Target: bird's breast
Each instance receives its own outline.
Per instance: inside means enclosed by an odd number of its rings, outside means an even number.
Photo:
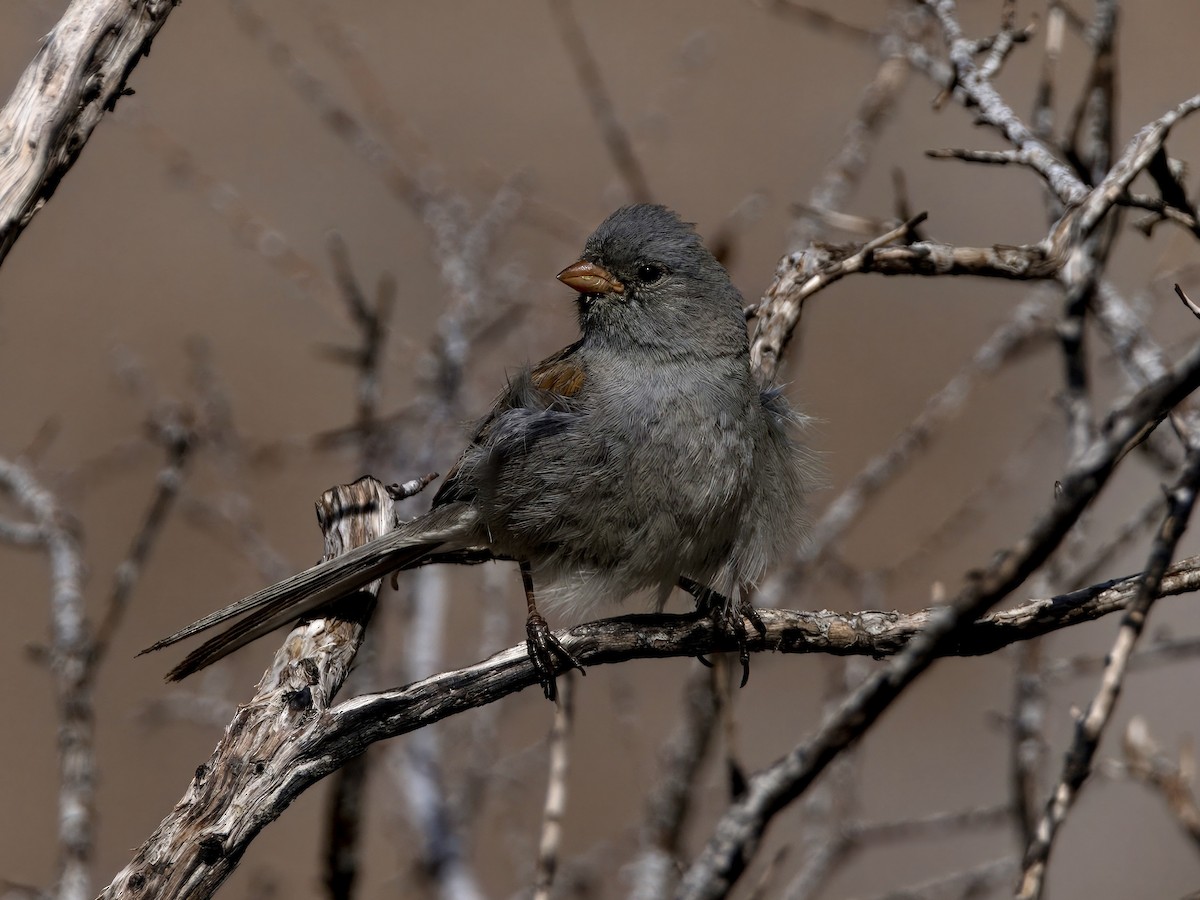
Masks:
[[[723,362],[719,365],[662,365],[640,368],[637,373],[620,369],[596,374],[600,396],[592,411],[597,425],[621,444],[629,490],[646,498],[646,515],[671,515],[681,527],[710,527],[725,515],[734,514],[747,495],[753,466],[755,391],[748,372]]]

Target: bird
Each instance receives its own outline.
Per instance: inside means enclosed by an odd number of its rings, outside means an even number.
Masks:
[[[761,629],[746,593],[787,548],[797,546],[807,526],[807,498],[818,481],[815,456],[798,438],[806,418],[792,410],[778,387],[762,384],[752,369],[742,296],[692,226],[666,206],[642,203],[617,208],[586,240],[581,258],[558,273],[557,280],[574,290],[581,336],[558,353],[513,373],[435,493],[430,511],[347,553],[297,574],[193,623],[142,651],[157,650],[233,619],[239,620],[187,656],[166,678],[180,680],[258,638],[388,573],[459,554],[517,562],[526,596],[526,646],[547,699],[556,699],[555,668],[584,668],[550,630],[537,604],[578,614],[643,593],[659,611],[678,585],[740,636],[746,677],[744,616]]]

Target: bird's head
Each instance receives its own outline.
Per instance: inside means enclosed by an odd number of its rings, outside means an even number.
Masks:
[[[747,342],[741,298],[722,266],[705,247],[691,225],[682,221],[676,213],[660,205],[640,204],[623,207],[609,216],[587,240],[581,259],[558,274],[558,279],[578,292],[580,324],[586,338],[617,347],[642,346],[671,356],[735,350]]]

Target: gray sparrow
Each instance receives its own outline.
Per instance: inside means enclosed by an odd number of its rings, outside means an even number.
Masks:
[[[557,667],[582,667],[549,630],[536,605],[579,612],[642,592],[660,609],[676,585],[688,591],[724,625],[744,630],[743,615],[758,623],[744,595],[782,551],[797,544],[803,532],[805,497],[815,483],[813,456],[795,441],[796,417],[778,390],[761,385],[752,371],[742,297],[691,226],[664,206],[639,204],[614,211],[588,239],[581,259],[558,274],[558,280],[576,291],[581,337],[567,348],[512,376],[437,491],[429,512],[354,550],[296,575],[194,623],[147,649],[156,650],[233,618],[240,620],[187,656],[167,677],[181,679],[254,639],[392,571],[461,556],[516,560],[524,583],[528,610],[527,645],[545,693],[553,700]]]

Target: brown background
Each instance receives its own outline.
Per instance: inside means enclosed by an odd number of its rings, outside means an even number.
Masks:
[[[364,282],[391,271],[400,290],[383,406],[398,409],[417,387],[420,361],[447,296],[422,225],[292,91],[222,3],[189,2],[175,12],[130,82],[138,94],[102,123],[75,167],[17,245],[0,273],[0,454],[18,455],[50,419],[59,430],[42,464],[48,479],[105,456],[137,434],[146,411],[113,374],[132,356],[162,396],[187,394],[189,338],[205,338],[248,441],[302,436],[346,423],[352,414],[350,373],[317,358],[315,347],[354,339],[333,295],[298,289],[232,232],[211,191],[182,184],[146,123],[163,132],[326,275],[325,232],[344,234]],[[772,15],[750,2],[578,3],[578,13],[657,196],[709,233],[751,192],[765,195],[764,215],[744,232],[731,272],[748,299],[761,295],[784,248],[789,217],[833,152],[877,60],[871,50]],[[574,336],[572,304],[552,274],[575,258],[585,233],[625,198],[543,2],[362,3],[335,5],[400,110],[478,212],[501,179],[523,171],[533,197],[574,221],[556,237],[519,219],[497,255],[527,278],[528,311],[502,343],[471,363],[463,420],[485,407],[507,367],[546,355]],[[811,306],[785,372],[789,395],[819,420],[810,440],[824,453],[833,489],[817,498],[818,509],[903,427],[1026,293],[1018,284],[860,277],[839,283]],[[105,884],[180,795],[220,732],[214,725],[145,723],[146,705],[171,694],[159,678],[173,657],[131,658],[148,641],[263,584],[263,576],[220,541],[175,516],[169,523],[99,682],[97,884]],[[1044,351],[982,388],[969,410],[850,535],[840,552],[867,569],[900,560],[1032,433],[1024,490],[1007,490],[960,543],[882,594],[881,605],[910,609],[926,605],[934,580],[956,588],[963,572],[1019,533],[1047,498],[1064,452],[1059,418],[1044,416],[1061,381],[1057,357]],[[1011,656],[940,663],[865,741],[865,817],[892,818],[1002,800],[1006,788],[1005,736],[995,721],[1009,707]],[[602,896],[619,896],[657,746],[674,723],[686,659],[594,669],[579,687],[565,853],[585,853],[607,883]],[[54,876],[56,772],[50,678],[24,651],[47,635],[46,567],[42,557],[0,547],[6,627],[0,633],[0,700],[7,718],[0,749],[0,877],[46,886]],[[891,167],[903,168],[914,208],[931,210],[930,234],[959,244],[1032,242],[1044,232],[1042,201],[1030,173],[925,160],[925,148],[998,145],[955,106],[931,112],[935,87],[914,76],[851,211],[880,217],[892,214]],[[1155,797],[1133,784],[1094,783],[1085,793],[1053,856],[1051,886],[1059,897],[1177,896],[1200,883],[1199,862]],[[541,801],[549,705],[531,690],[500,704],[494,789],[471,854],[489,895],[506,896],[526,885]],[[1125,11],[1120,36],[1118,141],[1198,88],[1195,54],[1200,28],[1194,0],[1144,0]],[[761,657],[738,702],[738,748],[748,767],[765,765],[800,740],[819,720],[821,660]],[[150,493],[158,457],[138,449],[63,491],[85,528],[93,609],[98,608]],[[311,503],[322,488],[360,475],[353,454],[292,453],[251,473],[249,493],[268,539],[299,569],[320,554]],[[261,835],[224,894],[316,896],[321,787]],[[1013,850],[1009,832],[895,847],[862,857],[833,884],[830,896],[870,895]],[[1113,273],[1119,286],[1157,308],[1156,330],[1174,348],[1196,328],[1153,274],[1196,258],[1196,244],[1163,227],[1152,240],[1124,237]],[[412,841],[397,780],[381,765],[372,792],[370,859],[361,896],[406,894]],[[1200,724],[1194,661],[1130,677],[1115,724],[1140,711],[1169,747]],[[8,0],[0,30],[0,86],[13,85],[62,5]],[[333,93],[355,108],[341,73],[315,37],[308,2],[255,4]],[[479,658],[479,591],[452,594],[446,666]],[[272,648],[248,648],[195,686],[234,701],[247,697]],[[1054,773],[1069,729],[1068,710],[1092,696],[1091,678],[1071,680],[1055,691],[1047,722]],[[1040,57],[1040,37],[1015,53],[999,85],[1024,113]],[[1100,506],[1111,522],[1138,504],[1155,477],[1135,462],[1114,484]],[[1108,646],[1117,624],[1111,620],[1052,639],[1052,656]],[[1189,634],[1200,624],[1191,597],[1163,602],[1151,623]],[[713,768],[691,842],[698,850],[721,799],[722,776]],[[829,6],[862,25],[882,23],[884,3],[846,2]],[[993,29],[997,4],[968,4],[962,13],[969,33]],[[1192,124],[1171,139],[1172,156],[1200,161],[1200,136]],[[226,488],[210,464],[196,469],[187,489],[210,498]],[[775,825],[762,860],[796,837],[793,811]],[[1062,84],[1069,98],[1083,76],[1077,41],[1071,41]],[[854,600],[830,587],[804,604],[844,609]],[[447,747],[471,736],[471,714],[442,729]],[[1118,575],[1141,566],[1141,545],[1103,573]],[[517,641],[520,605],[510,598],[507,645]],[[1098,351],[1102,394],[1120,387]],[[402,458],[385,479],[419,474]]]

